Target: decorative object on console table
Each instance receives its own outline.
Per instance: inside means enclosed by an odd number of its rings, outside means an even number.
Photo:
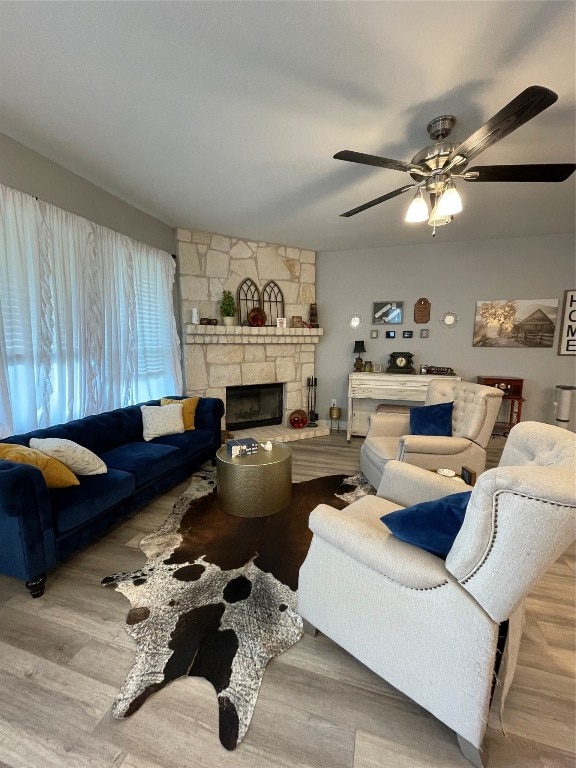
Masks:
[[[414,307],[414,323],[421,324],[428,323],[430,319],[430,313],[431,305],[428,299],[423,297],[418,299]]]
[[[366,349],[363,340],[356,340],[354,348],[353,353],[358,355],[354,363],[354,371],[362,371],[364,363],[361,355],[366,353]]]
[[[421,371],[421,373],[425,373],[430,375],[439,376],[455,376],[455,372],[451,367],[426,365],[426,371]]]
[[[285,328],[287,327],[286,318],[280,318],[280,317],[276,319],[276,326],[279,328]]]
[[[494,436],[501,435],[507,437],[511,428],[521,420],[522,405],[525,400],[522,395],[523,387],[523,379],[512,377],[484,376],[477,376],[477,383],[494,387],[501,390],[503,394],[502,404],[501,408],[503,412],[500,418],[495,423],[492,434]]]
[[[386,373],[397,373],[404,374],[409,373],[414,374],[415,370],[413,364],[413,354],[405,352],[393,352],[390,356]]]
[[[302,316],[292,316],[291,324],[293,328],[302,328],[303,326],[303,320]]]

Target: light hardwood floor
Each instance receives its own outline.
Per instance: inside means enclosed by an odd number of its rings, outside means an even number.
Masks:
[[[154,696],[128,720],[113,720],[109,709],[132,663],[132,640],[123,632],[128,603],[122,595],[99,585],[102,577],[119,570],[133,570],[145,561],[137,546],[142,535],[159,527],[185,486],[185,482],[50,574],[45,596],[32,601],[21,582],[0,576],[0,768],[342,768],[467,768],[452,732],[325,637],[305,638],[268,666],[248,735],[236,751],[229,753],[220,746],[217,734],[217,711],[213,690],[204,680],[181,679]],[[575,556],[573,548],[557,561],[535,588],[527,601],[527,624],[517,674],[507,703],[504,734],[492,720],[487,737],[491,768],[574,768],[574,678],[575,644],[574,621]],[[292,442],[296,482],[325,474],[358,472],[360,437],[348,444],[342,434]],[[489,463],[496,464],[503,443],[492,440]]]

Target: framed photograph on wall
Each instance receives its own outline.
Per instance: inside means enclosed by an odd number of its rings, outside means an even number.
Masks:
[[[508,299],[506,300],[493,300],[477,301],[474,328],[473,347],[523,348],[535,348],[552,347],[558,311],[558,299]]]
[[[373,303],[373,318],[372,325],[387,324],[401,324],[403,321],[403,301],[383,301]]]
[[[576,290],[565,290],[564,295],[563,306],[560,318],[560,329],[558,347],[558,355],[576,355]]]

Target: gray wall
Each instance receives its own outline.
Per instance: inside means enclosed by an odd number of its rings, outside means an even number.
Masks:
[[[471,346],[476,300],[558,298],[560,315],[564,290],[576,288],[575,235],[560,235],[453,243],[443,243],[440,229],[435,240],[424,246],[403,246],[353,251],[320,252],[317,256],[317,297],[320,324],[325,334],[317,349],[316,374],[318,378],[317,408],[320,419],[327,419],[331,398],[336,398],[346,418],[347,394],[347,377],[354,364],[353,345],[355,339],[364,339],[367,351],[363,358],[386,365],[390,351],[413,352],[416,369],[423,363],[451,367],[466,380],[475,381],[476,375],[498,375],[524,378],[524,404],[522,418],[554,423],[553,403],[557,384],[575,384],[576,357],[557,356],[558,323],[553,347],[544,349],[479,348]],[[403,325],[394,326],[398,334],[394,340],[383,339],[386,326],[372,326],[372,303],[384,300],[403,300],[405,313]],[[431,301],[431,319],[427,326],[413,323],[414,304],[421,296]],[[458,326],[446,330],[438,323],[441,315],[450,309],[459,315]],[[364,325],[353,331],[348,324],[348,316],[356,312],[364,316]],[[402,339],[402,330],[414,330],[414,339]],[[430,329],[429,339],[421,339],[418,332],[425,327]],[[379,329],[379,339],[371,340],[369,331]],[[576,424],[572,414],[571,429]]]
[[[0,133],[0,183],[31,195],[147,244],[171,253],[175,253],[175,241],[173,228],[146,214],[8,137]]]

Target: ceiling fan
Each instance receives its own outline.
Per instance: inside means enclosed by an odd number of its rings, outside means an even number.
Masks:
[[[479,128],[463,142],[448,140],[457,119],[451,115],[443,115],[432,120],[426,128],[434,143],[419,151],[410,162],[406,162],[347,150],[341,151],[334,155],[335,159],[391,169],[408,173],[414,181],[342,214],[343,217],[349,217],[398,196],[411,189],[416,189],[415,196],[407,212],[406,222],[427,222],[433,227],[433,236],[437,227],[449,223],[462,209],[462,203],[453,179],[463,179],[467,182],[560,182],[566,180],[576,169],[575,163],[477,166],[467,168],[470,161],[487,148],[499,141],[557,101],[558,95],[551,90],[541,86],[529,86]],[[429,193],[432,210],[430,215],[422,191]]]

